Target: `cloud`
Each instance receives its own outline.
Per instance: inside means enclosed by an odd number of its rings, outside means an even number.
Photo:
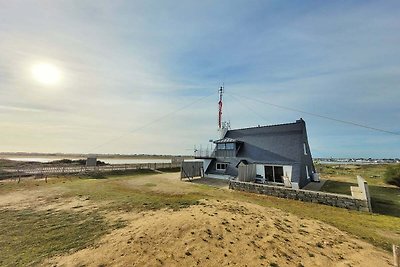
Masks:
[[[216,91],[223,81],[226,87],[224,114],[234,127],[246,127],[262,124],[290,122],[302,117],[307,120],[311,146],[317,147],[314,155],[397,156],[400,146],[386,135],[343,125],[243,99],[236,95],[246,95],[285,106],[395,131],[399,131],[397,122],[400,115],[397,103],[399,98],[400,56],[397,48],[400,38],[397,14],[400,7],[396,0],[379,4],[371,2],[359,3],[306,3],[215,1],[188,2],[178,1],[115,1],[109,2],[87,1],[83,2],[69,1],[2,1],[0,12],[0,127],[8,129],[0,133],[0,150],[82,152],[105,143],[97,152],[124,153],[185,153],[196,144],[207,145],[208,140],[216,137],[216,123],[217,99],[215,95],[194,104],[184,110],[180,108]],[[30,68],[36,62],[50,62],[59,67],[63,74],[62,81],[57,87],[45,88],[31,79]],[[367,144],[359,140],[366,136],[373,140]],[[381,143],[392,142],[392,146],[381,149]]]

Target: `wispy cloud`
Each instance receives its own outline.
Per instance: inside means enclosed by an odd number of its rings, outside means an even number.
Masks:
[[[14,106],[8,106],[0,105],[0,109],[5,110],[12,111],[29,112],[43,112],[46,111],[42,109],[30,108]]]
[[[199,2],[119,1],[106,2],[92,1],[0,1],[0,126],[3,130],[0,134],[0,150],[52,151],[81,152],[110,140],[114,140],[97,151],[123,153],[184,153],[194,145],[216,137],[216,99],[209,98],[139,130],[135,130],[199,98],[216,91],[223,81],[226,86],[225,116],[236,127],[292,121],[302,116],[307,120],[311,145],[316,147],[315,155],[398,156],[399,141],[381,150],[382,144],[393,140],[386,135],[346,126],[242,99],[239,101],[228,94],[246,95],[291,107],[399,132],[398,120],[400,116],[399,101],[400,57],[397,46],[400,41],[398,18],[400,5],[396,0],[383,3],[365,2],[313,2],[289,3],[270,1],[203,1]],[[37,62],[51,62],[62,70],[62,80],[58,86],[44,87],[33,80],[30,73],[31,65]],[[359,141],[366,136],[372,141],[366,144]]]

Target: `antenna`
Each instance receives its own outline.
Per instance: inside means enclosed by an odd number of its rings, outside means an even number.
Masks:
[[[224,90],[224,86],[221,86],[219,90],[219,94],[218,111],[218,128],[221,129],[222,127],[222,108],[223,104],[222,99]]]

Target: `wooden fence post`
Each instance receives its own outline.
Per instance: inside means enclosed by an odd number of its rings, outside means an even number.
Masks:
[[[400,247],[396,245],[393,245],[393,252],[394,266],[396,267],[400,267]]]
[[[20,171],[18,166],[18,183],[20,183],[21,177]]]

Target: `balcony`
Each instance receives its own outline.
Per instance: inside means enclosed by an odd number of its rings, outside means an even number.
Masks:
[[[197,158],[215,158],[215,154],[214,150],[212,150],[208,148],[209,149],[196,149],[194,152],[194,157]]]

